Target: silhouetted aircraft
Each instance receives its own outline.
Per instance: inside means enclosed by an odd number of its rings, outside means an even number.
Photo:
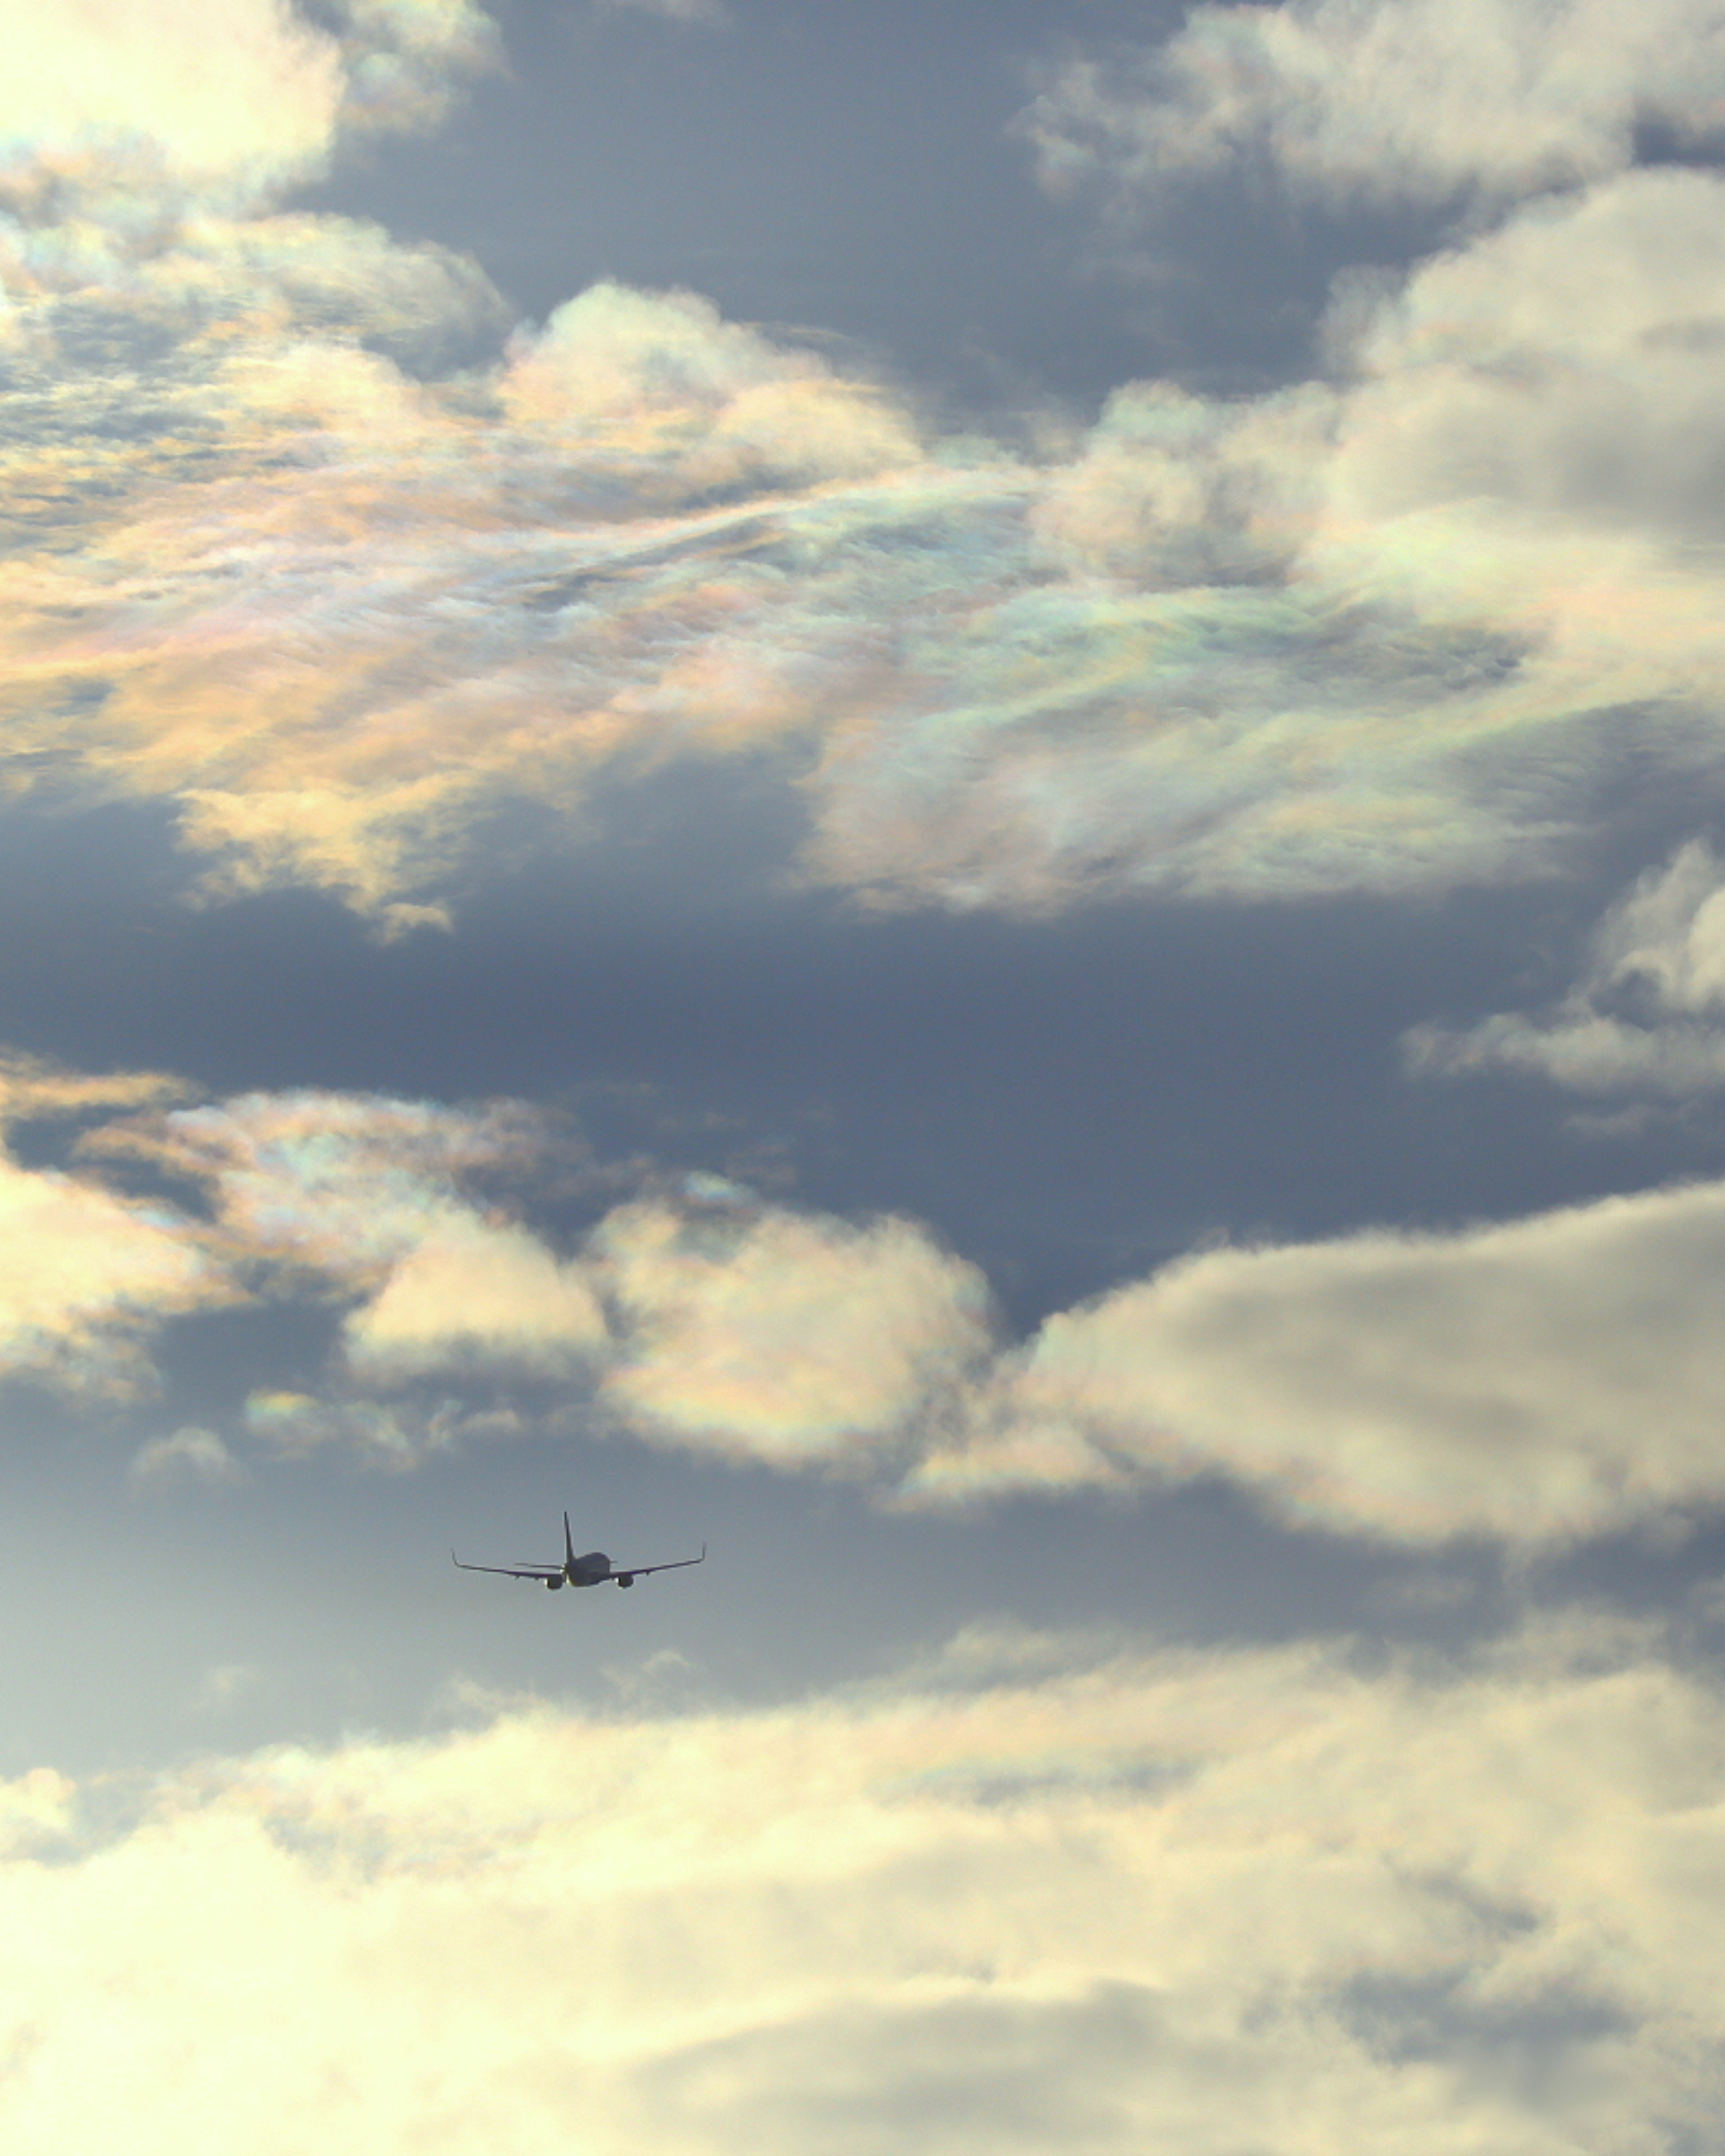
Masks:
[[[452,1560],[459,1568],[479,1570],[538,1583],[554,1591],[564,1586],[587,1587],[614,1582],[620,1588],[630,1588],[636,1578],[657,1572],[683,1568],[703,1563],[707,1552],[705,1543],[698,1558],[640,1566],[615,1567],[605,1553],[596,1551],[578,1556],[574,1553],[568,1513],[564,1513],[566,1556],[561,1565],[531,1565],[513,1568],[466,1564],[451,1551]]]

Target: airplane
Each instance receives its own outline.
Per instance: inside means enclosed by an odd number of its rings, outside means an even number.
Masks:
[[[587,1587],[614,1582],[621,1589],[631,1588],[636,1578],[653,1573],[695,1565],[706,1561],[706,1544],[696,1558],[629,1568],[615,1568],[606,1553],[596,1550],[578,1557],[573,1549],[568,1513],[564,1513],[566,1556],[562,1566],[492,1567],[465,1563],[451,1551],[452,1560],[459,1568],[479,1570],[537,1582],[553,1592],[565,1586]]]

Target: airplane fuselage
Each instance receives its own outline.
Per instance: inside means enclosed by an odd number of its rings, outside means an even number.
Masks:
[[[613,1577],[610,1559],[605,1553],[595,1551],[566,1559],[559,1584],[567,1582],[570,1586],[586,1587],[608,1583]]]

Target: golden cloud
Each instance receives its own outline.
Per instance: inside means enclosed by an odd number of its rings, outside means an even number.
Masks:
[[[1026,1673],[1010,1642],[990,1678],[974,1638],[932,1682],[750,1712],[610,1721],[540,1707],[443,1741],[270,1752],[164,1777],[135,1829],[81,1849],[72,1786],[42,1774],[8,1787],[0,1806],[18,1851],[0,1870],[8,1951],[0,1984],[13,2063],[0,2090],[0,2128],[21,2156],[65,2148],[121,2110],[144,2156],[221,2133],[269,2150],[313,2136],[321,2148],[552,2147],[574,2118],[593,2151],[886,2149],[1114,2152],[1374,2144],[1425,2156],[1471,2144],[1543,2156],[1579,2145],[1631,2152],[1660,2131],[1703,2133],[1720,2103],[1717,1763],[1725,1725],[1717,1688],[1662,1658],[1656,1642],[1584,1624],[1526,1636],[1464,1669],[1362,1674],[1338,1649],[1132,1654]]]

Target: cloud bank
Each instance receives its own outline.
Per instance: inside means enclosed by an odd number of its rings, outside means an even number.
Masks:
[[[1548,873],[1605,808],[1598,777],[1627,737],[1653,773],[1717,772],[1721,531],[1706,475],[1725,427],[1717,363],[1725,186],[1708,172],[1582,164],[1589,184],[1524,204],[1395,280],[1347,284],[1332,311],[1329,377],[1256,399],[1206,400],[1156,382],[1127,385],[1077,440],[1033,451],[938,434],[898,391],[679,294],[595,285],[536,328],[519,326],[474,264],[339,218],[271,214],[265,194],[190,193],[172,174],[208,167],[197,70],[151,156],[74,199],[51,181],[65,140],[118,141],[119,73],[80,121],[15,138],[18,179],[1,225],[1,648],[9,798],[166,803],[211,895],[305,882],[336,892],[389,932],[441,920],[496,810],[529,799],[572,824],[600,779],[717,757],[769,763],[807,804],[803,872],[872,902],[1045,911],[1125,890],[1249,897],[1420,891]],[[445,85],[484,57],[484,25],[460,8],[352,9],[342,38],[259,8],[235,51],[285,72],[280,169],[339,138],[348,107],[421,114],[420,78]],[[1709,80],[1712,18],[1677,11],[1645,44],[1690,88]],[[1558,84],[1563,23],[1527,16],[1533,80]],[[1336,95],[1358,43],[1324,30],[1315,68]],[[1267,38],[1307,22],[1297,11],[1235,11]],[[1409,59],[1394,114],[1430,110]],[[1437,13],[1382,9],[1370,23],[1414,25],[1435,39]],[[1472,109],[1461,30],[1442,52]],[[209,109],[249,109],[218,82]]]
[[[377,1464],[409,1468],[442,1448],[541,1431],[630,1438],[779,1469],[858,1477],[889,1502],[942,1507],[1087,1488],[1127,1492],[1224,1478],[1286,1522],[1419,1546],[1469,1536],[1538,1547],[1613,1533],[1725,1504],[1725,1370],[1716,1315],[1725,1286],[1725,1182],[1701,1182],[1439,1235],[1375,1229],[1317,1243],[1203,1250],[1045,1322],[1027,1341],[1004,1340],[983,1275],[915,1221],[803,1214],[725,1183],[679,1194],[653,1183],[622,1202],[568,1134],[516,1102],[468,1106],[313,1092],[129,1110],[84,1131],[66,1169],[3,1167],[0,1193],[18,1222],[17,1265],[0,1282],[0,1371],[100,1392],[148,1391],[150,1340],[182,1312],[246,1301],[327,1312],[330,1354],[315,1390],[254,1390],[230,1430],[196,1430],[147,1447],[138,1473],[223,1473],[249,1452],[349,1446]],[[138,1165],[202,1193],[198,1209],[126,1195],[123,1178]],[[87,1112],[91,1092],[125,1103],[141,1081],[37,1075]],[[550,1232],[533,1195],[547,1183],[578,1201],[586,1224]]]
[[[1420,2156],[1472,2146],[1544,2156],[1583,2146],[1620,2156],[1707,2134],[1722,2102],[1718,1768],[1725,1725],[1718,1691],[1643,1640],[1577,1620],[1565,1633],[1529,1634],[1470,1667],[1362,1674],[1336,1649],[1071,1657],[1054,1643],[970,1634],[918,1681],[770,1711],[628,1721],[536,1707],[447,1739],[214,1760],[162,1779],[135,1826],[89,1845],[79,1838],[83,1790],[46,1768],[0,1788],[0,1902],[8,1943],[0,2001],[13,2049],[0,2108],[8,2148],[36,2156],[90,2138],[121,2107],[142,2156],[185,2148],[212,2120],[258,2149],[557,2144],[573,2115],[593,2151],[961,2151],[1331,2149],[1362,2140]]]

